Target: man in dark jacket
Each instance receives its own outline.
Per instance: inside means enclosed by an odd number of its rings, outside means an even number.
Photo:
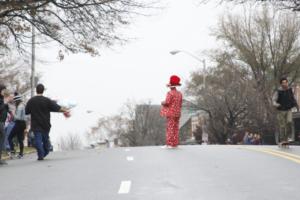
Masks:
[[[51,126],[50,119],[50,112],[62,112],[65,114],[69,112],[68,110],[60,106],[54,101],[48,98],[43,96],[44,87],[41,83],[36,86],[36,91],[37,95],[31,98],[27,103],[25,109],[26,114],[31,116],[31,129],[34,134],[35,146],[37,150],[38,160],[43,160],[45,156],[47,156],[49,152],[50,144],[49,138],[49,134]]]
[[[5,134],[4,128],[6,119],[7,118],[7,114],[9,110],[8,104],[11,100],[11,97],[8,91],[4,85],[0,85],[0,165],[3,165],[8,164],[3,160],[2,159],[2,151],[4,146]]]
[[[276,108],[278,112],[277,114],[277,118],[279,126],[279,145],[288,141],[291,140],[292,130],[292,113],[291,109],[295,107],[296,107],[299,112],[299,108],[296,100],[293,93],[292,88],[289,87],[287,78],[282,78],[281,77],[280,82],[281,87],[274,93],[273,98],[273,104]]]

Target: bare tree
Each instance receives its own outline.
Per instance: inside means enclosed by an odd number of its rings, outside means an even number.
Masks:
[[[126,127],[125,125],[126,123],[124,118],[120,115],[114,115],[116,116],[103,117],[99,118],[97,124],[93,127],[92,127],[90,132],[88,132],[88,137],[96,141],[111,140],[117,138],[119,138],[121,134],[125,131]]]
[[[160,105],[153,105],[150,103],[146,104],[138,105],[136,106],[135,115],[135,119],[134,123],[135,125],[135,129],[140,135],[140,139],[141,139],[140,143],[143,145],[159,145],[164,143],[165,139],[164,119],[160,117]]]
[[[40,41],[35,41],[42,44],[45,40],[54,40],[67,50],[73,52],[86,52],[94,55],[97,54],[97,45],[111,46],[115,41],[122,41],[124,38],[118,33],[117,28],[129,24],[132,14],[137,14],[138,9],[145,7],[145,5],[134,0],[44,0],[25,0],[19,1],[9,0],[0,2],[0,47],[10,49],[17,48],[22,51],[26,49],[26,45],[31,44],[31,33],[32,27],[36,30],[36,34],[40,36]]]
[[[89,134],[89,138],[103,138],[101,139],[117,138],[121,140],[121,145],[128,146],[160,145],[164,144],[165,138],[165,124],[164,119],[160,117],[160,105],[152,105],[150,102],[146,103],[138,104],[131,102],[127,102],[124,106],[123,110],[119,115],[107,117],[100,118],[96,126],[92,128]]]
[[[220,20],[219,26],[215,33],[217,38],[224,42],[225,46],[224,51],[232,56],[230,62],[251,71],[253,79],[256,81],[256,88],[259,97],[263,100],[268,111],[268,118],[270,118],[272,114],[271,98],[273,90],[278,86],[278,81],[280,77],[285,76],[289,77],[292,82],[299,78],[300,74],[300,45],[299,41],[300,29],[300,23],[295,14],[292,14],[270,11],[267,6],[262,9],[255,12],[252,9],[243,16],[239,15],[228,15]]]
[[[238,4],[242,4],[250,2],[254,2],[263,3],[267,2],[272,4],[281,9],[286,9],[294,11],[300,11],[300,0],[220,0],[220,2],[233,2]],[[209,0],[205,0],[201,2],[206,2]]]
[[[60,150],[66,151],[71,150],[77,150],[81,148],[82,146],[82,142],[79,135],[78,134],[70,133],[66,136],[62,136],[59,140],[59,146]]]
[[[187,86],[187,94],[195,98],[199,107],[200,108],[208,113],[209,117],[209,123],[208,128],[211,140],[218,143],[225,143],[226,139],[243,127],[243,123],[248,114],[249,96],[252,86],[250,85],[251,81],[248,78],[248,72],[240,68],[233,66],[227,66],[221,63],[219,66],[213,69],[207,77],[207,88],[199,87],[202,83],[202,74],[198,72],[194,72],[190,81]]]
[[[123,141],[130,146],[136,146],[157,145],[161,145],[165,143],[165,123],[164,118],[160,117],[160,105],[152,105],[150,101],[146,103],[134,104],[127,104],[127,109],[125,113],[127,117],[127,129],[121,136]]]
[[[6,85],[6,86],[14,91],[16,91],[21,94],[26,94],[30,89],[30,70],[26,61],[26,60],[21,59],[17,59],[14,57],[10,58],[6,58],[1,60],[0,67],[0,77],[2,84]],[[37,75],[36,80],[40,79]]]
[[[228,15],[222,18],[214,34],[224,44],[223,48],[212,52],[212,59],[216,62],[216,66],[207,77],[207,88],[200,87],[202,83],[202,74],[195,72],[192,76],[187,88],[188,94],[196,98],[199,106],[208,113],[210,118],[208,127],[213,139],[218,142],[224,142],[225,138],[231,136],[234,132],[238,132],[242,130],[248,130],[270,135],[274,134],[275,126],[274,109],[271,104],[271,98],[274,90],[278,85],[278,81],[280,77],[285,76],[289,77],[292,83],[300,77],[300,45],[299,41],[300,25],[294,14],[290,14],[270,11],[266,6],[264,8],[255,12],[251,10],[243,15]]]

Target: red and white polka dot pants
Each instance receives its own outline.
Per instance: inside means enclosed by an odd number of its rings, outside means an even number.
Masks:
[[[166,138],[166,145],[169,145],[175,147],[179,144],[179,117],[173,118],[175,117],[167,117]]]

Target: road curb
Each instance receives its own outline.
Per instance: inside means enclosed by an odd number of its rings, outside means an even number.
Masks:
[[[36,153],[36,150],[32,150],[30,151],[29,151],[23,154],[26,155]],[[8,156],[3,156],[2,159],[5,160],[10,160],[10,157]]]

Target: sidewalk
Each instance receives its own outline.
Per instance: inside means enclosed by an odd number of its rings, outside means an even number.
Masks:
[[[32,147],[24,147],[24,155],[29,154],[35,153],[36,151],[36,149]],[[2,155],[3,160],[8,160],[10,157],[6,154],[8,153],[3,153],[3,157]],[[16,155],[18,155],[18,152],[16,152]]]

